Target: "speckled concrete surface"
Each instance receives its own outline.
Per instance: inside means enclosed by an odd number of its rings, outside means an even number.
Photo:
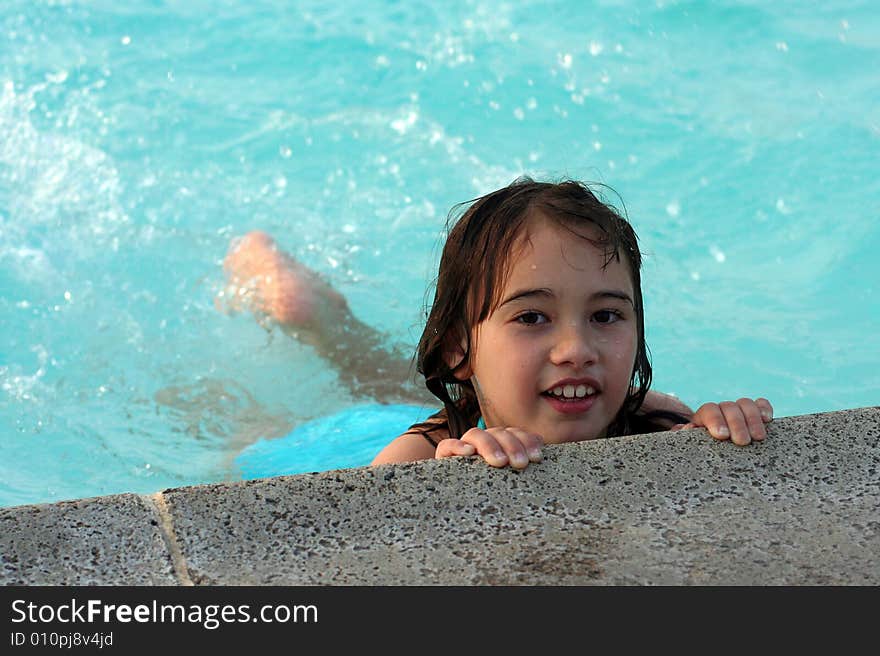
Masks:
[[[4,585],[177,585],[165,538],[160,530],[158,513],[147,498],[131,494],[125,494],[51,504],[0,508],[0,582]]]
[[[776,419],[766,442],[745,448],[713,441],[702,429],[547,447],[544,461],[521,472],[493,469],[476,460],[433,461],[168,490],[161,495],[160,526],[175,569],[145,545],[141,549],[157,565],[152,577],[166,580],[173,570],[179,584],[337,585],[634,584],[880,584],[880,407]],[[51,536],[54,523],[72,527],[78,506],[55,505],[2,510],[3,582],[94,581],[133,582],[144,559],[133,561],[126,539],[157,545],[145,510],[141,526],[130,526],[135,513],[118,512],[125,522],[114,545],[111,530],[101,531],[98,563],[89,550],[92,528],[87,514],[66,545],[52,545],[53,558],[40,555],[52,542],[44,537],[38,547],[32,535]],[[133,503],[128,495],[90,502],[94,504]],[[12,547],[16,561],[5,556]]]

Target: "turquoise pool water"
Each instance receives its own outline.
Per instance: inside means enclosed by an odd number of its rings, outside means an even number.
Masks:
[[[880,301],[880,216],[880,14],[874,1],[792,2],[423,2],[63,1],[5,0],[0,18],[0,506],[238,479],[237,455],[246,445],[359,403],[313,350],[244,316],[217,313],[212,299],[223,283],[220,265],[231,237],[260,227],[344,292],[356,314],[401,344],[413,345],[448,208],[528,173],[538,177],[573,177],[609,183],[619,194],[647,252],[644,279],[655,386],[693,404],[748,395],[770,397],[779,416],[874,405],[880,400]],[[311,469],[353,466],[344,435],[302,447]]]

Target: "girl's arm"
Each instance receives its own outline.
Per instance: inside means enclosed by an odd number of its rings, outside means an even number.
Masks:
[[[393,440],[381,450],[371,463],[371,466],[385,464],[410,462],[435,458],[436,447],[420,433],[413,431],[408,431]],[[441,440],[444,436],[438,436]]]

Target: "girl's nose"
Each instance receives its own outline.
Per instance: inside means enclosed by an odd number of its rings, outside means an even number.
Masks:
[[[579,367],[595,363],[597,356],[597,350],[594,341],[589,334],[588,328],[577,324],[567,326],[559,332],[558,337],[551,350],[550,357],[552,363],[559,365],[571,365]]]

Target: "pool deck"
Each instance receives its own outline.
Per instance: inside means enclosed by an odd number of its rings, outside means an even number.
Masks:
[[[546,447],[544,461],[521,472],[493,469],[478,461],[454,459],[171,489],[152,495],[121,494],[66,502],[0,508],[0,583],[8,585],[606,585],[880,585],[880,407],[779,418],[770,425],[768,441],[745,448],[714,441],[701,429]]]

